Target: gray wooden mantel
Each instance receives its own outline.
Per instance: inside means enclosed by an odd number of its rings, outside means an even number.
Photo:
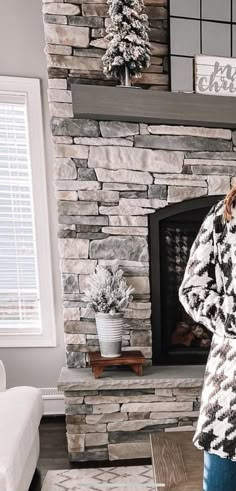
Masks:
[[[72,84],[72,97],[74,116],[78,118],[85,118],[99,120],[110,120],[121,121],[142,122],[150,124],[170,124],[226,128],[236,128],[236,97],[214,96],[186,93],[160,92],[135,88],[110,87],[102,86]]]

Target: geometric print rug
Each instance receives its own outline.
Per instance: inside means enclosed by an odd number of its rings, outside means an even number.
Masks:
[[[76,469],[52,471],[48,472],[44,481],[42,491],[155,491],[156,487],[154,482],[152,466],[150,465],[138,466],[114,467],[90,469]]]

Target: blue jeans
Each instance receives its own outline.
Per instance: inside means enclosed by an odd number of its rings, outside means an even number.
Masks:
[[[208,452],[204,452],[204,466],[203,487],[203,491],[236,491],[236,462],[229,459],[223,458],[213,454],[209,454]]]

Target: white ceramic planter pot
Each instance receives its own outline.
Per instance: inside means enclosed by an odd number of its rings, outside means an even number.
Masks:
[[[121,347],[123,328],[123,313],[112,314],[98,313],[96,315],[96,323],[99,341],[101,354],[102,357],[119,357],[121,354]]]

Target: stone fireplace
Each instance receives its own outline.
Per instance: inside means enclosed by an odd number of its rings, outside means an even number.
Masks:
[[[149,431],[193,430],[197,420],[203,372],[203,367],[196,364],[205,362],[208,339],[200,330],[202,326],[192,326],[191,320],[186,318],[177,301],[177,292],[192,241],[206,212],[235,182],[236,169],[235,134],[229,129],[149,124],[140,122],[81,119],[74,117],[71,94],[71,84],[107,84],[102,73],[100,60],[105,48],[104,29],[107,24],[107,8],[104,2],[73,0],[73,3],[47,0],[43,6],[49,82],[48,92],[54,150],[55,184],[58,207],[58,229],[67,367],[63,369],[58,387],[65,392],[67,434],[69,456],[72,461],[142,458],[150,456]],[[97,264],[110,265],[117,259],[124,270],[127,282],[135,287],[134,298],[127,310],[122,350],[140,349],[147,360],[144,376],[138,377],[127,371],[108,371],[99,379],[94,379],[88,366],[90,352],[99,349],[93,312],[88,310],[84,290],[88,276],[94,271]],[[167,11],[164,0],[159,8],[154,0],[147,0],[152,39],[152,64],[139,83],[144,89],[166,90],[168,86],[167,39]],[[181,327],[187,331],[184,338]],[[183,363],[194,365],[184,368]]]

